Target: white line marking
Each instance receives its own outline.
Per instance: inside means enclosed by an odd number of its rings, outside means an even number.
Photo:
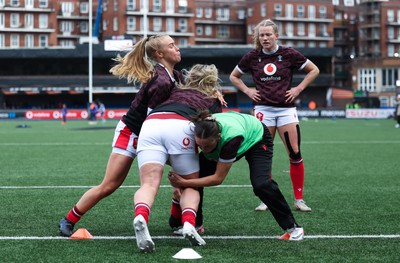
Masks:
[[[0,189],[74,189],[91,188],[95,186],[0,186]],[[216,186],[212,186],[212,188],[236,188],[253,187],[250,185],[220,185]],[[138,188],[141,186],[137,185],[128,185],[124,186],[120,186],[119,188]],[[160,188],[171,188],[171,185],[161,185]]]
[[[82,145],[86,146],[95,145],[101,146],[106,145],[110,145],[111,147],[111,142],[94,142],[90,143],[74,142],[37,142],[33,143],[25,142],[27,143],[17,142],[3,142],[5,143],[0,143],[0,146],[73,146]],[[396,144],[400,143],[400,140],[384,141],[376,140],[378,141],[303,141],[300,143],[305,144]],[[274,144],[279,144],[283,142],[278,141]]]
[[[303,237],[306,239],[376,239],[383,239],[400,238],[400,235],[311,235],[307,235]],[[67,237],[55,236],[0,236],[0,240],[75,240]],[[279,239],[279,236],[203,236],[205,240],[210,239],[230,239],[234,240],[239,239]],[[95,236],[90,239],[105,240],[133,240],[136,238],[133,236]],[[183,239],[183,237],[171,236],[153,236],[152,239]]]

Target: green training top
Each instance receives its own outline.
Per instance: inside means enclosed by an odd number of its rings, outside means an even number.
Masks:
[[[206,158],[214,160],[218,160],[220,155],[221,150],[224,145],[235,137],[242,136],[244,139],[238,150],[236,157],[240,156],[246,152],[250,148],[261,140],[263,136],[264,130],[262,123],[258,119],[253,116],[248,114],[244,114],[231,111],[232,112],[218,113],[212,115],[216,118],[216,120],[220,127],[221,131],[221,137],[216,148],[213,152],[209,153],[205,153],[203,152]]]

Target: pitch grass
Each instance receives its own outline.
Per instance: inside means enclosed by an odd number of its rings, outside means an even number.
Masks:
[[[199,262],[399,262],[400,232],[399,164],[400,130],[394,128],[394,120],[302,120],[302,153],[305,161],[306,177],[304,198],[313,209],[311,213],[294,212],[296,219],[305,228],[306,238],[300,242],[287,242],[271,238],[283,234],[269,212],[258,213],[253,210],[259,202],[253,194],[249,181],[246,162],[241,161],[236,164],[221,187],[205,188],[205,207],[206,246],[193,248],[204,257]],[[167,224],[171,199],[171,190],[165,177],[151,214],[149,228],[156,245],[156,253],[142,254],[137,249],[132,226],[133,211],[132,198],[139,184],[136,161],[123,186],[88,212],[75,228],[86,228],[96,237],[108,237],[108,239],[74,240],[58,237],[57,223],[78,200],[89,187],[98,184],[103,178],[116,121],[109,121],[104,125],[89,126],[86,122],[69,122],[65,125],[55,122],[2,121],[0,125],[0,262],[177,262],[171,257],[182,248],[190,246],[184,239],[170,237],[170,230]],[[288,170],[288,161],[281,142],[277,137],[275,148],[273,175],[291,206],[293,195]],[[28,124],[30,128],[15,128],[21,124]],[[378,235],[396,235],[390,238]],[[250,238],[254,236],[265,238]]]

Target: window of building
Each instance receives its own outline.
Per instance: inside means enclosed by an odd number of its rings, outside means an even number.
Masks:
[[[187,32],[187,19],[183,18],[180,18],[179,21],[179,32]]]
[[[196,35],[200,36],[203,35],[203,26],[199,25],[197,25],[196,28]]]
[[[103,31],[107,31],[109,22],[108,20],[104,19],[102,24],[103,26]]]
[[[212,35],[212,27],[210,26],[206,26],[205,29],[205,35],[210,36]]]
[[[179,0],[178,4],[179,6],[179,12],[182,13],[186,13],[187,11],[187,4],[188,6],[187,0]]]
[[[60,42],[60,46],[65,47],[74,47],[74,41],[70,40],[61,40]]]
[[[79,24],[81,34],[82,33],[88,33],[89,31],[89,25],[87,21],[81,21]]]
[[[71,14],[72,14],[74,10],[74,6],[72,2],[63,2],[61,3],[61,7],[62,15],[65,16],[71,16]]]
[[[245,10],[241,9],[243,10],[239,10],[237,11],[238,13],[238,19],[242,20],[245,19]]]
[[[0,48],[4,48],[5,46],[5,35],[4,34],[0,34]]]
[[[390,9],[388,10],[387,11],[387,21],[390,22],[394,22],[395,20],[394,14],[394,10]]]
[[[397,22],[400,23],[400,8],[397,12]]]
[[[308,47],[311,48],[315,48],[316,46],[316,45],[315,41],[309,41],[308,43]]]
[[[167,18],[166,21],[166,30],[168,33],[175,32],[175,22],[174,18]]]
[[[127,9],[128,11],[132,11],[136,10],[136,0],[127,0]]]
[[[297,41],[297,47],[301,48],[305,47],[305,42],[303,41]]]
[[[118,31],[119,24],[118,23],[118,17],[114,17],[113,20],[113,31],[116,31],[114,32]]]
[[[119,11],[119,3],[118,2],[120,1],[116,0],[113,0],[113,10],[115,11]]]
[[[162,29],[162,19],[159,17],[155,17],[153,20],[153,30],[156,32],[160,32]]]
[[[394,27],[390,26],[388,26],[387,29],[387,35],[388,39],[393,39],[395,38],[394,33]]]
[[[174,0],[167,0],[166,3],[166,13],[174,13],[175,11],[175,5]]]
[[[5,0],[0,0],[0,7],[3,7],[5,4]]]
[[[205,8],[205,17],[207,18],[211,18],[212,17],[212,13],[213,9],[211,8]]]
[[[88,14],[89,12],[89,3],[87,2],[81,2],[80,5],[80,13],[83,14]]]
[[[33,14],[25,14],[24,19],[24,27],[27,28],[32,29],[34,26],[34,18]]]
[[[230,16],[229,12],[229,8],[218,8],[217,11],[217,18],[215,19],[222,21],[229,21],[229,16]]]
[[[4,28],[5,26],[5,14],[4,13],[0,13],[0,28]]]
[[[294,13],[293,5],[291,4],[286,4],[285,9],[286,18],[293,18],[293,11]]]
[[[13,48],[19,48],[20,46],[20,39],[18,34],[11,34],[10,37],[10,47]]]
[[[309,5],[308,8],[308,18],[313,19],[317,18],[316,17],[316,7],[313,5]]]
[[[252,17],[254,12],[254,9],[252,8],[248,8],[247,11],[247,15],[248,17]]]
[[[328,31],[327,26],[326,24],[320,24],[320,35],[323,37],[328,37],[329,35],[327,29]]]
[[[19,6],[19,0],[10,0],[10,5],[15,7]]]
[[[39,47],[46,48],[44,47],[48,47],[48,36],[46,35],[39,35]]]
[[[376,70],[371,68],[365,68],[363,69],[358,69],[358,77],[359,75],[358,82],[359,82],[358,85],[360,91],[365,91],[374,92],[376,89]]]
[[[201,7],[197,8],[196,9],[196,17],[198,18],[202,18],[203,16],[203,8],[199,8]]]
[[[327,46],[327,42],[323,41],[319,43],[319,47],[322,48],[328,47]]]
[[[327,10],[326,6],[320,6],[319,9],[319,14],[320,18],[327,18]]]
[[[267,15],[267,7],[265,3],[264,3],[260,5],[260,13],[261,17],[266,17]]]
[[[316,35],[316,28],[315,24],[311,23],[308,25],[308,36],[311,37],[315,37]]]
[[[44,8],[48,7],[48,0],[39,0],[39,6],[40,8]]]
[[[187,47],[188,46],[188,42],[186,38],[181,38],[177,41],[179,41],[179,47]]]
[[[229,27],[227,26],[218,26],[217,29],[217,37],[220,38],[229,38]]]
[[[282,5],[280,4],[275,4],[274,7],[274,15],[278,17],[281,17],[282,15]]]
[[[136,29],[136,17],[129,16],[127,19],[127,30],[130,31],[135,31]]]
[[[299,23],[297,23],[297,32],[298,36],[304,36],[305,34],[305,24],[301,22]]]
[[[156,12],[160,12],[162,9],[162,1],[160,0],[153,0],[153,11]]]
[[[25,47],[28,48],[33,48],[34,46],[34,36],[32,34],[29,34],[25,35]]]
[[[17,13],[11,13],[10,16],[10,27],[15,28],[20,26],[19,18],[19,14]]]
[[[25,0],[25,8],[33,8],[34,6],[34,0]]]
[[[61,21],[60,26],[60,32],[65,33],[67,33],[68,36],[74,29],[74,25],[73,22],[69,21]]]
[[[44,29],[48,28],[48,15],[46,14],[40,14],[39,17],[39,28]]]
[[[293,37],[294,28],[293,23],[289,22],[287,24],[286,22],[285,28],[285,32],[286,36],[291,37]]]
[[[302,18],[306,17],[305,16],[305,10],[304,5],[298,5],[297,8],[297,17]]]
[[[399,77],[397,68],[386,68],[382,69],[382,89],[385,91],[389,91],[393,90],[393,92],[396,88],[396,81],[397,81]]]
[[[354,6],[354,0],[344,0],[344,6]]]
[[[380,107],[384,107],[385,108],[390,106],[389,103],[389,97],[387,96],[379,96],[380,103]]]
[[[333,5],[337,5],[335,6],[339,5],[339,0],[332,0]]]

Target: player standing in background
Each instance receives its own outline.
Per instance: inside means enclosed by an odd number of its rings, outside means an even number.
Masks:
[[[178,71],[174,70],[174,66],[181,61],[181,56],[180,51],[171,37],[167,35],[158,35],[144,38],[133,46],[133,49],[123,57],[119,55],[114,59],[117,63],[110,71],[113,75],[127,79],[129,83],[141,82],[142,86],[132,102],[128,111],[122,118],[117,125],[112,145],[112,151],[109,158],[104,178],[100,185],[94,187],[85,192],[68,214],[59,221],[59,231],[61,236],[71,236],[73,231],[74,226],[86,212],[96,205],[99,201],[113,193],[124,181],[128,174],[133,161],[137,154],[136,150],[138,137],[143,123],[149,111],[169,98],[171,92],[177,82],[181,82],[183,78],[182,74]]]
[[[295,198],[294,209],[305,212],[311,212],[311,208],[305,204],[303,199],[304,177],[304,167],[303,160],[300,149],[300,126],[294,101],[304,89],[314,81],[319,73],[318,67],[299,52],[292,48],[278,45],[277,41],[279,36],[278,29],[275,23],[271,19],[267,19],[260,22],[254,29],[254,40],[255,48],[243,56],[231,74],[230,79],[233,85],[243,92],[253,101],[254,107],[254,115],[267,126],[272,136],[273,141],[277,131],[286,148],[290,163],[290,174]],[[293,73],[296,69],[306,72],[306,74],[302,81],[295,87],[291,87]],[[256,89],[252,89],[246,86],[240,78],[247,73],[251,73]],[[255,210],[260,211],[269,209],[263,202]]]

